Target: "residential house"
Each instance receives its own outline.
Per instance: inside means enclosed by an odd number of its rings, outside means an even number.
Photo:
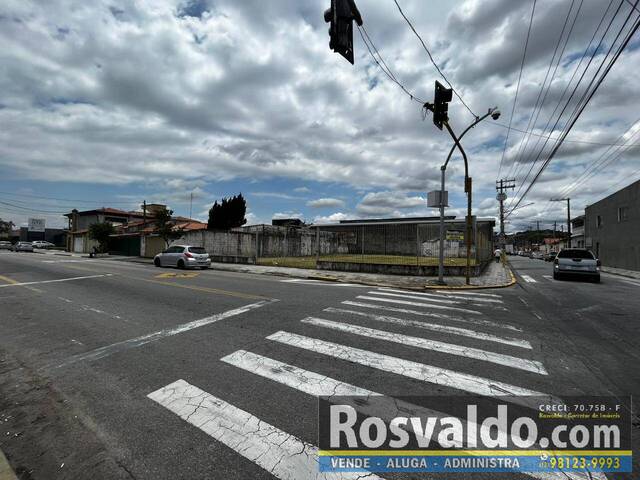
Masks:
[[[571,247],[576,248],[585,248],[584,229],[585,219],[585,215],[581,215],[571,220],[572,231],[571,238]]]

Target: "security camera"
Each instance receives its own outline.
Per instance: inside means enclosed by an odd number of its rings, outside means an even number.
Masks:
[[[491,116],[493,120],[498,120],[501,114],[500,110],[497,107],[493,109],[491,113]]]

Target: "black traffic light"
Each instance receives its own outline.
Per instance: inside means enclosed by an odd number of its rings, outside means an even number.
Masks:
[[[332,50],[342,55],[352,64],[354,64],[353,47],[353,26],[352,21],[355,20],[359,26],[363,24],[361,16],[355,4],[354,0],[331,0],[331,7],[324,12],[324,18],[326,22],[330,23],[329,33],[330,39],[329,45]]]
[[[452,99],[452,88],[445,88],[437,79],[435,82],[435,91],[433,109],[433,122],[441,131],[445,122],[448,122],[448,104]]]

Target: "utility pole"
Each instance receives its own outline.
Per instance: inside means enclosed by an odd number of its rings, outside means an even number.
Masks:
[[[143,229],[146,228],[146,200],[144,200],[143,203]]]
[[[193,192],[191,192],[190,195],[190,204],[189,219],[193,218],[192,217],[192,208],[193,196]]]
[[[496,189],[498,192],[496,198],[499,202],[500,210],[500,245],[502,249],[505,249],[505,245],[506,241],[505,237],[504,214],[504,202],[507,198],[506,189],[515,189],[515,179],[501,179],[498,181],[496,181]]]
[[[570,202],[570,198],[562,198],[558,199],[551,199],[552,202],[565,201],[567,202],[567,248],[571,248],[571,223]]]

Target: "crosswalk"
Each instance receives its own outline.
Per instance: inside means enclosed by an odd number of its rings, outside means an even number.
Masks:
[[[499,320],[508,309],[501,295],[488,293],[435,291],[428,293],[404,291],[399,289],[368,287],[368,291],[300,319],[298,325],[274,332],[264,337],[271,353],[267,355],[246,349],[236,350],[221,358],[221,362],[238,370],[238,378],[250,382],[275,382],[297,392],[312,396],[381,396],[374,384],[353,384],[335,376],[328,376],[307,366],[317,363],[302,361],[307,356],[320,357],[329,362],[347,363],[357,369],[364,368],[377,374],[356,377],[367,378],[390,376],[423,385],[425,392],[442,388],[465,394],[497,397],[515,404],[535,408],[530,397],[544,397],[551,403],[561,403],[559,399],[539,389],[550,375],[523,328]],[[318,450],[316,446],[263,420],[256,415],[213,395],[182,379],[177,380],[149,394],[149,398],[262,468],[277,478],[289,480],[310,478],[321,479],[381,478],[374,474],[350,473],[320,473],[318,467]],[[362,413],[381,416],[381,412],[370,412],[374,404],[361,402],[353,406]],[[405,411],[417,411],[424,408],[398,400],[398,407]],[[567,478],[563,475],[531,473],[530,477],[543,479]],[[296,360],[287,362],[275,358],[279,350]],[[502,378],[491,378],[492,367],[502,370]],[[607,479],[604,475],[592,473],[590,478]],[[571,474],[570,478],[589,478]],[[414,352],[408,360],[406,351]]]

